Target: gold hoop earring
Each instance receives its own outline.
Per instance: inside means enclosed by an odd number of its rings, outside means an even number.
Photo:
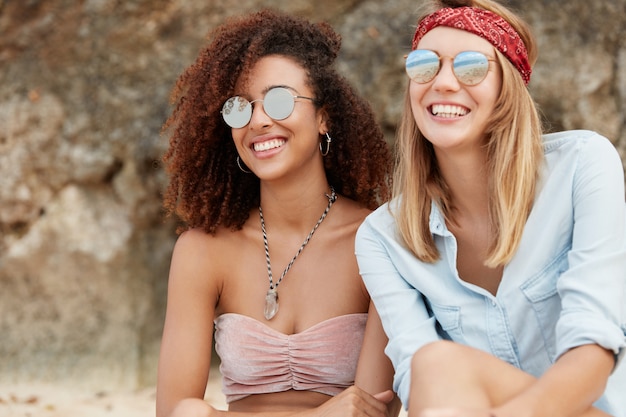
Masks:
[[[322,146],[322,142],[319,143],[319,148],[322,156],[327,156],[329,152],[330,148],[330,143],[333,141],[327,132],[325,133],[326,137],[326,141],[325,139],[326,145],[326,150],[324,151]]]
[[[241,163],[240,161],[240,157],[238,156],[237,155],[236,162],[240,170],[245,173],[250,173],[252,172],[243,168]]]

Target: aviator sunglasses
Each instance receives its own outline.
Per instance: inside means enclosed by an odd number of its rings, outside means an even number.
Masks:
[[[252,115],[252,104],[261,101],[265,112],[272,119],[278,121],[283,120],[290,116],[294,110],[296,99],[305,99],[313,101],[315,100],[309,97],[294,95],[287,88],[281,87],[276,87],[269,90],[262,99],[250,101],[240,96],[235,96],[228,99],[224,104],[221,113],[224,120],[231,128],[241,128],[245,126],[250,122]]]
[[[455,76],[459,82],[465,85],[470,86],[476,85],[486,78],[489,68],[489,61],[496,61],[482,53],[474,51],[462,51],[452,58],[452,69]],[[441,60],[447,57],[441,57],[435,52],[431,50],[421,49],[415,49],[406,57],[405,68],[410,79],[420,84],[427,83],[434,79],[441,69]]]

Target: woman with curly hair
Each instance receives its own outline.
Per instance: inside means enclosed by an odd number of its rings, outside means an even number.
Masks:
[[[386,350],[395,367],[394,387],[411,417],[442,417],[603,416],[626,417],[626,365],[622,359],[626,350],[626,214],[623,165],[615,148],[607,138],[587,130],[544,133],[536,107],[527,87],[537,54],[536,44],[527,24],[507,8],[492,0],[425,0],[406,62],[407,83],[405,105],[397,136],[398,156],[392,200],[367,218],[358,231],[356,243],[358,265],[389,339]]]
[[[170,135],[170,146],[164,157],[170,181],[163,200],[168,212],[177,214],[184,224],[174,250],[169,278],[168,301],[159,365],[156,416],[209,416],[223,413],[203,401],[211,360],[213,326],[229,413],[250,413],[268,415],[383,416],[399,407],[391,390],[392,368],[383,351],[386,340],[375,311],[369,312],[370,299],[359,275],[354,254],[354,235],[363,218],[390,195],[390,152],[369,106],[332,67],[340,48],[341,38],[325,23],[316,24],[278,12],[262,11],[227,21],[212,33],[211,41],[179,79],[173,93],[175,108],[164,128]],[[359,353],[364,364],[355,377]]]

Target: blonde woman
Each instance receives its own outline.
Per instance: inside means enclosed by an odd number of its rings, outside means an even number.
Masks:
[[[618,154],[608,139],[588,130],[543,134],[537,110],[527,88],[536,54],[536,44],[526,24],[509,10],[491,0],[459,1],[426,1],[405,63],[408,80],[404,113],[397,137],[397,163],[392,201],[369,216],[357,233],[356,250],[361,274],[376,306],[389,340],[386,351],[395,366],[394,387],[411,417],[626,416],[626,367],[621,360],[626,349],[626,218],[623,168]]]

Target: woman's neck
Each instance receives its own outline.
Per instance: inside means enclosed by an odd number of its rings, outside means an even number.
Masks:
[[[325,178],[321,181],[310,181],[306,184],[295,184],[291,185],[261,184],[261,206],[266,223],[275,228],[286,228],[307,231],[319,218],[328,205],[331,189]]]
[[[489,192],[487,173],[487,163],[483,153],[471,155],[465,155],[461,158],[438,158],[439,167],[441,174],[451,193],[452,201],[455,211],[459,211],[467,215],[477,217],[482,217],[486,215],[488,210]]]

